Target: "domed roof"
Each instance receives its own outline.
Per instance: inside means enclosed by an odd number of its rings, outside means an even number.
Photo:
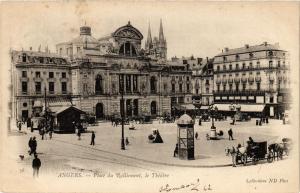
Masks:
[[[189,116],[190,115],[184,114],[178,119],[177,124],[193,124],[193,119]]]

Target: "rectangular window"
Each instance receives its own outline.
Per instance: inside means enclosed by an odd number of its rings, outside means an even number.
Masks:
[[[66,78],[66,72],[62,72],[62,78]]]
[[[172,92],[175,93],[175,84],[172,84]]]
[[[273,66],[273,61],[269,61],[269,68],[272,68]]]
[[[232,70],[232,65],[230,63],[229,68],[229,70]]]
[[[196,94],[199,94],[199,89],[196,89]]]
[[[67,83],[66,82],[62,82],[61,85],[61,89],[63,94],[66,94],[67,92]]]
[[[22,84],[22,94],[27,94],[27,82],[23,81]]]
[[[79,47],[77,47],[77,53],[79,53],[81,48]]]
[[[22,71],[22,77],[25,78],[27,77],[27,71]]]
[[[38,70],[36,73],[35,71],[35,76],[36,78],[40,78],[41,76],[40,77],[40,72]]]
[[[190,85],[188,84],[186,84],[187,89],[186,87],[187,91],[188,94],[190,91]]]
[[[206,93],[209,93],[209,87],[206,87]]]
[[[223,87],[223,91],[226,91],[226,85],[224,83]]]
[[[130,75],[126,75],[126,92],[131,92],[131,76]]]
[[[133,75],[133,91],[136,92],[137,92],[138,88],[137,90],[137,83],[138,83],[137,79],[138,79],[137,75]]]
[[[236,64],[236,69],[239,69],[239,64]]]
[[[41,94],[41,82],[35,82],[35,88],[36,94]]]
[[[119,89],[120,93],[123,92],[124,92],[124,75],[119,75]],[[142,88],[143,91],[145,88]]]
[[[229,90],[232,91],[232,84],[229,84]]]
[[[22,62],[26,62],[27,56],[26,58],[26,54],[23,54],[22,57]]]
[[[218,83],[217,88],[217,92],[220,92],[220,85]]]
[[[280,67],[280,61],[278,61],[278,67]]]
[[[242,69],[245,69],[246,68],[246,64],[244,62],[242,65]]]
[[[49,92],[50,94],[54,94],[54,82],[49,82]]]
[[[236,91],[239,91],[239,83],[236,83]]]
[[[259,92],[260,88],[260,83],[258,81],[257,85],[257,89]]]
[[[182,92],[182,84],[179,84],[179,92]]]
[[[49,72],[49,78],[54,78],[54,72]]]
[[[246,85],[247,84],[243,83],[243,91],[247,90],[246,89]]]

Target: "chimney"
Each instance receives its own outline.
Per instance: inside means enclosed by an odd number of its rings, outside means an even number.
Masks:
[[[229,48],[227,47],[225,47],[225,52],[228,52],[229,50]]]
[[[264,46],[267,46],[269,44],[266,42],[264,42]]]
[[[248,49],[249,48],[249,44],[245,44],[245,48]]]
[[[30,47],[30,51],[32,51],[32,47]]]

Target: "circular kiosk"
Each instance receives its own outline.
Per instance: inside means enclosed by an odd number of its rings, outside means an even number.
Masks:
[[[178,153],[178,157],[181,159],[190,160],[196,159],[194,157],[194,122],[192,118],[189,115],[185,114],[178,119],[177,124],[178,128],[177,133]]]

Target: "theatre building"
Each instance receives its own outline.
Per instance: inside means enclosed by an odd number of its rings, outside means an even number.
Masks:
[[[63,106],[72,105],[85,112],[93,114],[99,119],[108,118],[113,115],[120,115],[120,103],[122,93],[125,100],[124,109],[127,117],[133,116],[146,115],[159,116],[167,113],[171,113],[172,106],[178,103],[188,103],[192,101],[191,86],[191,80],[192,72],[184,65],[172,65],[166,62],[166,39],[163,33],[162,22],[160,25],[159,34],[159,38],[155,38],[154,44],[149,51],[149,46],[151,44],[151,34],[147,39],[147,46],[146,51],[142,47],[142,43],[143,37],[142,33],[128,22],[128,24],[119,28],[106,36],[97,39],[92,36],[92,29],[88,26],[80,27],[80,33],[78,37],[66,42],[60,43],[56,45],[57,53],[53,54],[48,51],[12,51],[12,80],[13,94],[12,104],[13,116],[17,119],[25,119],[33,116],[33,110],[35,105],[44,105],[46,94],[46,106],[50,108],[54,106]],[[154,51],[151,49],[158,47]]]
[[[214,61],[213,65],[214,71],[214,102],[216,106],[219,106],[219,110],[224,111],[230,111],[234,105],[241,105],[241,112],[257,113],[261,113],[271,117],[277,117],[289,107],[289,87],[290,89],[289,64],[288,55],[287,51],[280,49],[279,44],[269,44],[265,41],[263,44],[251,46],[245,45],[244,47],[232,49],[225,48],[225,50],[221,53],[214,57]]]

